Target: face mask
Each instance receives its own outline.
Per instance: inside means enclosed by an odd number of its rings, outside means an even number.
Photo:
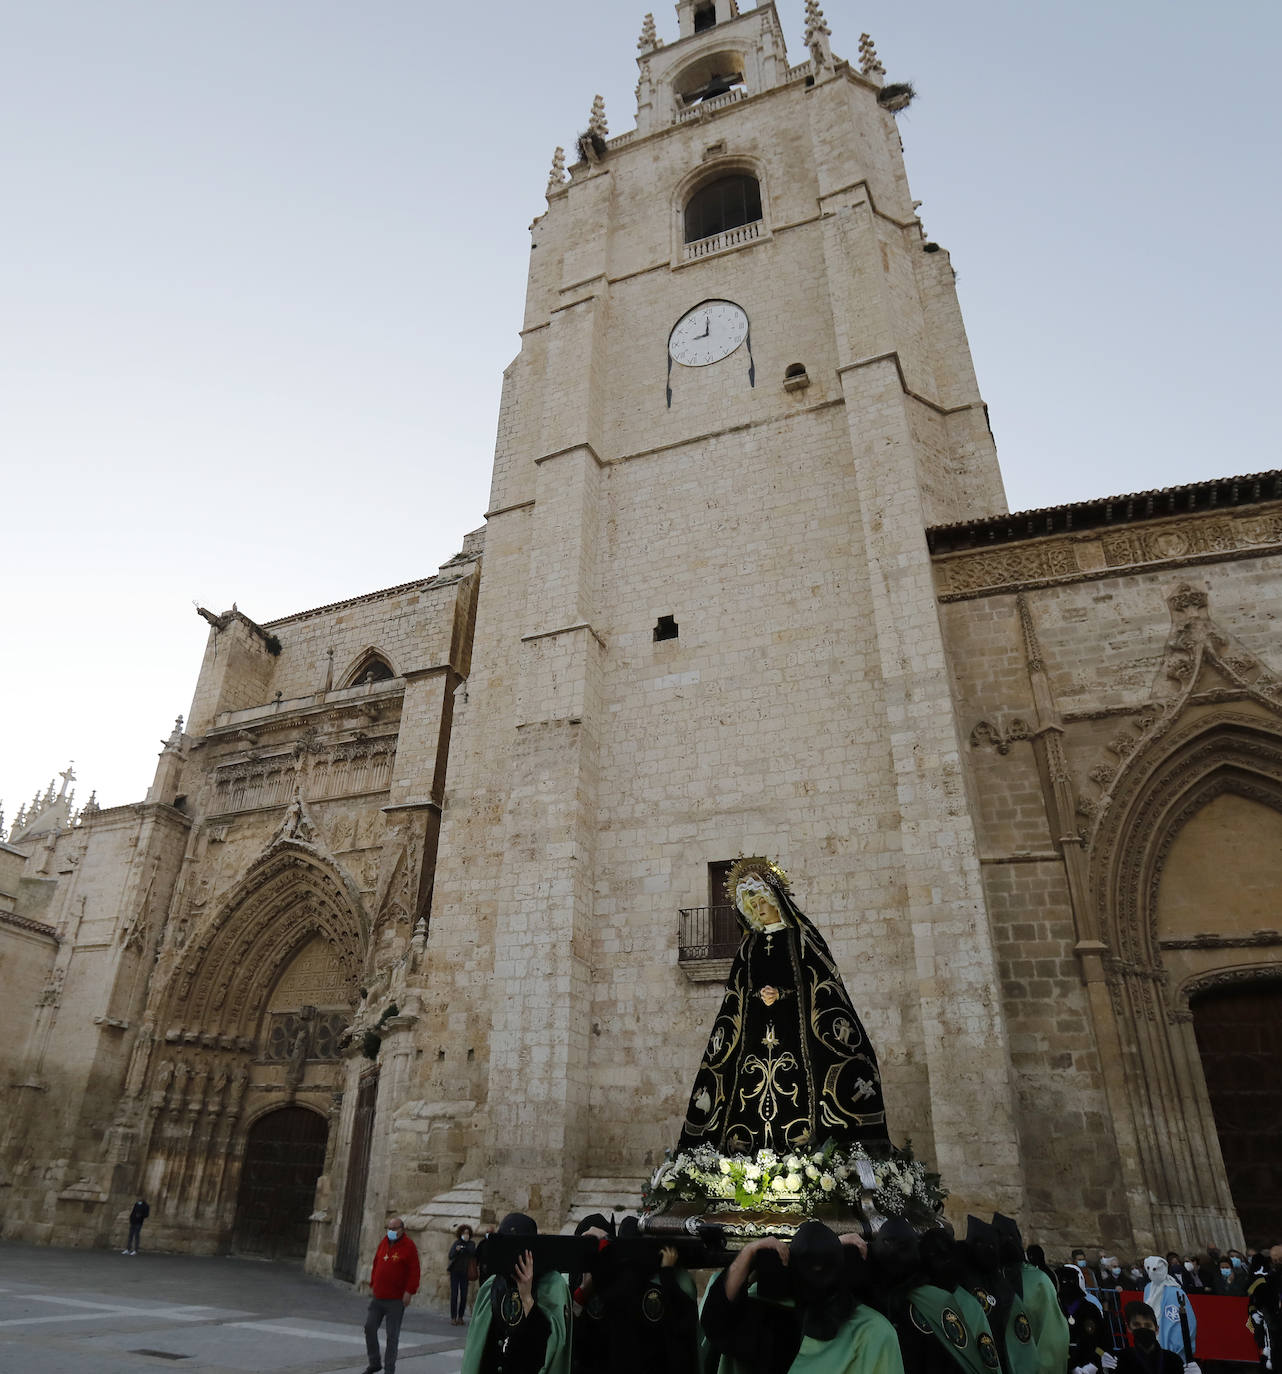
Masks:
[[[1243,1268],[1243,1261],[1237,1257],[1232,1257],[1231,1262],[1233,1268],[1238,1269]]]
[[[1231,1268],[1228,1268],[1220,1270],[1223,1279],[1228,1280],[1232,1278],[1233,1272]]]
[[[1085,1271],[1086,1266],[1086,1262],[1083,1258],[1076,1261],[1077,1266]]]
[[[1156,1345],[1157,1339],[1157,1333],[1149,1328],[1141,1328],[1133,1332],[1135,1344],[1142,1349],[1150,1349]]]
[[[1183,1266],[1186,1272],[1193,1273],[1195,1269],[1195,1264],[1191,1261],[1185,1261]]]
[[[386,1234],[389,1242],[395,1243],[398,1240],[400,1233],[396,1230],[389,1229]]]
[[[1114,1277],[1119,1277],[1121,1272],[1120,1267],[1111,1267],[1109,1273]]]
[[[1130,1276],[1134,1279],[1139,1280],[1142,1276],[1142,1271],[1137,1268],[1132,1268],[1130,1271]]]

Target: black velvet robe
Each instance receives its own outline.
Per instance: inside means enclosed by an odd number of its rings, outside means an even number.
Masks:
[[[889,1141],[877,1060],[824,939],[786,893],[775,891],[784,913],[784,926],[762,931],[746,929],[727,980],[724,997],[696,1077],[678,1147],[682,1151],[706,1143],[726,1154],[753,1154],[768,1147],[780,1152],[817,1147],[832,1138],[839,1144]],[[780,994],[769,1006],[760,994],[770,986]]]

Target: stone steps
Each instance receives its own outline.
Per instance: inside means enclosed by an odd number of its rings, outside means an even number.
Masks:
[[[478,1179],[461,1183],[455,1187],[434,1197],[414,1210],[413,1217],[417,1224],[411,1229],[426,1229],[430,1227],[450,1230],[465,1223],[475,1228],[479,1228],[483,1194],[483,1180]],[[406,1216],[407,1226],[411,1226],[411,1218]]]
[[[561,1233],[572,1233],[578,1222],[585,1216],[597,1211],[608,1217],[613,1213],[617,1217],[630,1213],[639,1213],[642,1193],[649,1176],[632,1177],[584,1177],[580,1179]]]

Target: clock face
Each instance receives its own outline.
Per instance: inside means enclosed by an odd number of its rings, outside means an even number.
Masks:
[[[705,366],[722,360],[739,348],[748,335],[749,323],[747,315],[738,305],[726,300],[708,300],[693,308],[677,322],[670,335],[668,347],[671,360],[688,367]]]

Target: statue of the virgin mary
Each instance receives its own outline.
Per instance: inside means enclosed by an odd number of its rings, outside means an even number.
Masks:
[[[693,1087],[678,1150],[709,1144],[725,1155],[754,1155],[764,1148],[777,1150],[814,1149],[831,1140],[838,1144],[889,1142],[877,1058],[850,1000],[826,942],[792,899],[786,874],[773,861],[743,857],[732,867],[725,886],[745,932],[727,978],[725,993]]]

